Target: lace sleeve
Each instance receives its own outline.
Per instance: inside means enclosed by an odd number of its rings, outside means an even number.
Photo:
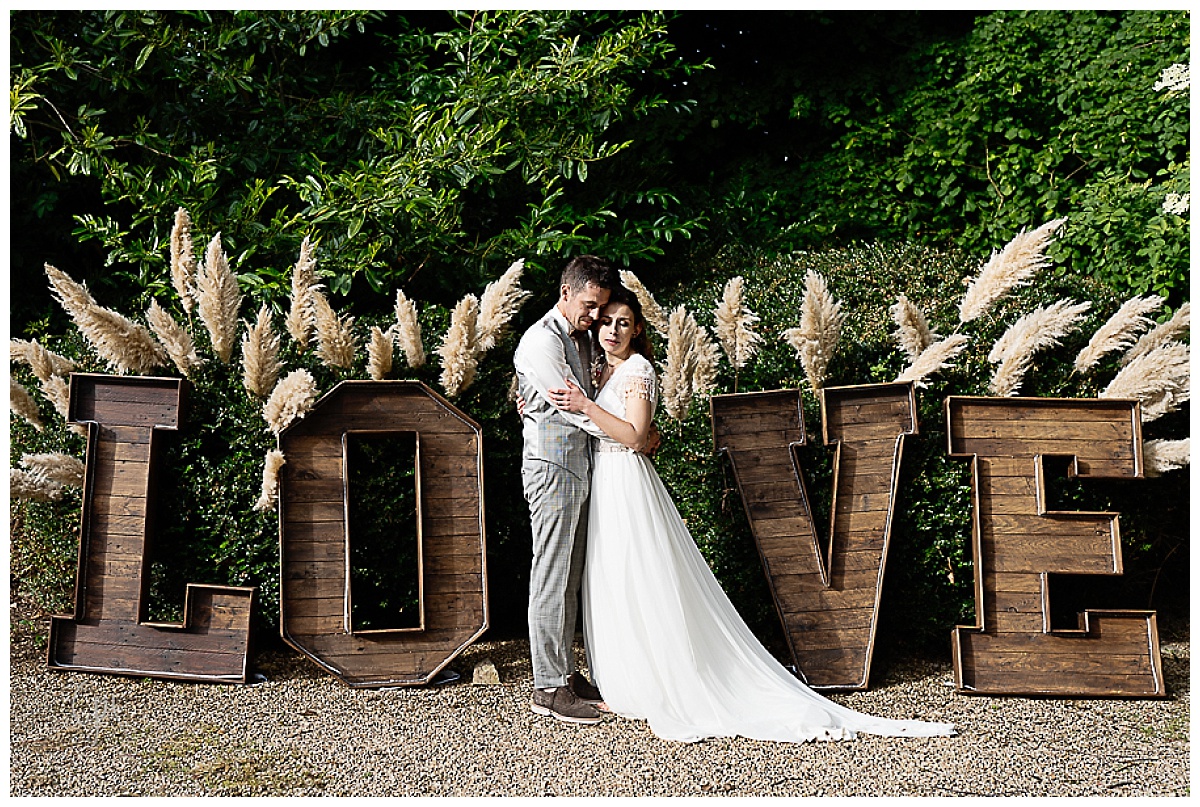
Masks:
[[[630,366],[625,376],[623,390],[623,396],[626,400],[630,398],[637,398],[650,401],[652,405],[656,403],[657,397],[657,388],[656,375],[653,367],[647,360],[643,359],[635,365]]]

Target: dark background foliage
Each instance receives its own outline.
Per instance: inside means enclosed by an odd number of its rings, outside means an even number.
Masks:
[[[502,271],[515,253],[528,257],[531,279],[551,283],[562,258],[586,250],[640,266],[654,287],[681,281],[681,258],[694,249],[745,243],[774,252],[883,238],[947,244],[982,257],[1022,228],[1067,215],[1054,259],[1126,291],[1166,293],[1175,307],[1186,297],[1188,260],[1184,220],[1160,210],[1166,192],[1187,190],[1189,119],[1187,99],[1151,89],[1163,69],[1189,54],[1187,12],[681,12],[677,13],[93,12],[17,12],[12,16],[12,276],[28,293],[13,299],[13,331],[57,311],[41,288],[41,265],[48,261],[78,278],[141,298],[164,289],[164,244],[176,206],[185,206],[202,232],[220,231],[248,292],[278,305],[302,236],[317,237],[326,281],[360,310],[381,310],[394,288],[442,305]]]
[[[944,455],[943,397],[985,391],[987,347],[1025,310],[1066,296],[1095,302],[1081,340],[1132,293],[1159,292],[1173,310],[1189,298],[1188,218],[1163,212],[1165,194],[1188,190],[1188,98],[1151,89],[1165,67],[1189,60],[1188,14],[1168,11],[948,12],[350,12],[22,11],[11,14],[10,331],[105,372],[50,296],[41,266],[47,262],[86,282],[101,303],[138,319],[151,297],[172,305],[166,246],[175,208],[189,209],[200,249],[219,230],[247,298],[244,317],[264,302],[281,311],[302,237],[316,239],[320,274],[337,308],[384,327],[398,288],[419,302],[428,352],[447,327],[450,307],[524,256],[530,298],[512,324],[517,333],[552,305],[558,268],[573,253],[602,253],[634,269],[664,304],[685,304],[707,325],[724,280],[741,274],[767,337],[763,351],[737,380],[739,391],[804,386],[798,358],[778,335],[796,324],[806,270],[821,271],[851,316],[830,384],[860,384],[893,379],[905,362],[890,340],[887,308],[902,291],[949,331],[966,276],[1021,229],[1069,216],[1051,253],[1056,265],[971,332],[972,350],[919,394],[921,434],[909,442],[884,602],[882,639],[943,648],[948,628],[972,617],[968,471]],[[263,635],[277,631],[278,540],[275,516],[254,511],[264,452],[274,444],[234,367],[210,362],[194,377],[189,420],[170,448],[171,478],[152,575],[156,608],[169,617],[188,581],[259,585]],[[1133,484],[1060,479],[1055,494],[1079,508],[1121,511],[1126,573],[1121,578],[1055,581],[1064,614],[1085,606],[1176,607],[1188,597],[1188,469]],[[777,622],[736,492],[713,446],[706,408],[699,402],[683,424],[661,421],[668,438],[657,464],[716,574],[761,637],[778,644]],[[507,395],[514,335],[485,356],[477,381],[454,402],[484,427],[490,585],[496,629],[521,631],[529,557],[528,516],[519,485],[520,432]],[[13,503],[11,573],[15,591],[62,609],[73,584],[79,500],[70,494],[58,503]],[[1090,379],[1070,376],[1074,341],[1042,359],[1021,394],[1093,396],[1111,363]],[[26,452],[60,450],[82,457],[82,444],[42,400],[46,432],[11,419],[12,463]],[[830,452],[815,442],[804,453],[809,486],[827,520]],[[285,341],[287,367],[309,369],[323,391],[365,369],[335,372]],[[1187,436],[1187,408],[1147,426],[1146,438]],[[387,508],[387,480],[363,493],[363,505]],[[439,387],[437,366],[397,373]],[[808,397],[809,432],[819,435],[820,412]],[[13,365],[14,378],[36,391],[27,367]],[[734,388],[727,366],[720,392]]]

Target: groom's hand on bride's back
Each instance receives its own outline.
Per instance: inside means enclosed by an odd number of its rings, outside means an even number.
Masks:
[[[640,451],[648,457],[653,458],[660,446],[662,441],[661,434],[655,425],[651,424],[646,443]]]

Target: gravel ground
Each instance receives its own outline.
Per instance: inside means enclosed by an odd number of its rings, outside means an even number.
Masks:
[[[611,717],[598,726],[573,726],[534,715],[527,709],[532,677],[525,640],[479,641],[451,663],[462,681],[434,687],[352,690],[290,650],[264,651],[255,662],[268,681],[250,686],[206,685],[47,670],[44,665],[45,619],[13,611],[10,664],[10,795],[15,796],[743,796],[984,796],[1189,795],[1190,657],[1187,624],[1162,632],[1164,665],[1170,696],[1162,700],[1075,700],[971,697],[954,693],[949,659],[876,658],[872,691],[832,695],[834,700],[859,710],[891,717],[952,721],[959,726],[959,737],[890,739],[862,735],[857,741],[792,745],[733,738],[684,744],[659,740],[642,723]],[[472,684],[473,669],[494,662],[500,684]]]

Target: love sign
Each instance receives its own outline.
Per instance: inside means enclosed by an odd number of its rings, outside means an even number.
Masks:
[[[425,684],[488,628],[481,430],[477,423],[422,383],[410,381],[343,381],[278,437],[286,462],[280,478],[280,626],[284,641],[351,687]],[[1154,612],[1085,610],[1076,629],[1051,628],[1051,573],[1121,574],[1118,515],[1053,511],[1045,498],[1046,460],[1066,457],[1077,477],[1142,477],[1140,414],[1136,401],[948,397],[946,402],[950,455],[971,461],[977,624],[953,630],[954,669],[958,691],[977,694],[1103,695],[1158,697],[1165,695]],[[835,448],[831,528],[827,539],[818,536],[795,447],[806,443],[799,389],[712,397],[714,446],[729,458],[794,659],[815,688],[867,688],[904,442],[918,431],[911,383],[828,388],[821,393],[823,440]],[[152,539],[158,435],[179,428],[187,384],[179,379],[73,374],[70,391],[70,420],[89,428],[75,613],[52,618],[48,655],[50,668],[210,681],[245,682],[254,589],[189,584],[182,624],[147,622],[147,544]],[[357,623],[352,606],[349,444],[357,438],[401,434],[415,438],[418,616],[414,625],[381,630]]]

